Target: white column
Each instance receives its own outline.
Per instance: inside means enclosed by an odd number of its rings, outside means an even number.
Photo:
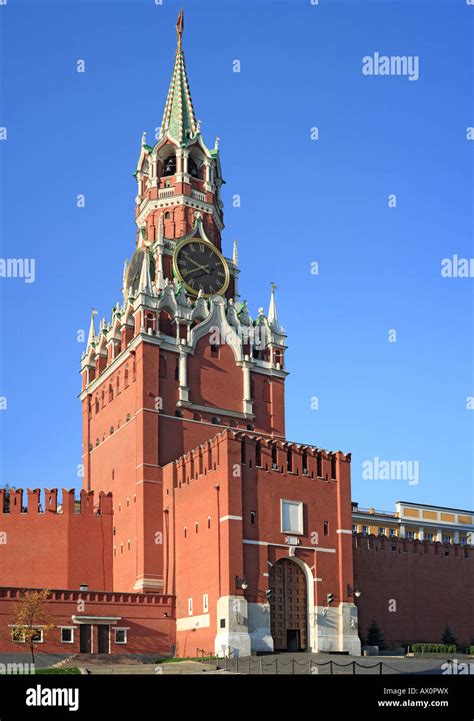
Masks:
[[[454,542],[455,544],[459,544],[460,540],[459,531],[454,531]]]
[[[251,397],[250,367],[250,365],[248,362],[244,361],[242,369],[243,369],[243,412],[250,415],[253,411],[253,405]]]
[[[443,537],[442,529],[437,529],[436,539],[438,542],[442,542],[442,535]]]
[[[399,537],[401,538],[405,538],[406,536],[406,532],[405,525],[402,525],[402,523],[399,527]]]
[[[212,189],[210,179],[210,160],[207,158],[204,159],[205,173],[205,180],[204,187],[206,191],[211,191]]]
[[[187,385],[187,354],[181,348],[179,358],[179,401],[182,403],[189,403],[189,389]]]

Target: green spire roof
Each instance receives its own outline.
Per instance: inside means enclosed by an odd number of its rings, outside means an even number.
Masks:
[[[176,27],[178,41],[173,72],[161,126],[161,135],[168,134],[181,145],[197,134],[197,125],[190,93],[185,64],[184,54],[182,48],[182,37],[184,26],[183,10],[180,10]]]

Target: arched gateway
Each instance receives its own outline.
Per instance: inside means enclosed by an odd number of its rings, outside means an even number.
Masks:
[[[304,572],[300,566],[292,560],[286,558],[278,560],[270,569],[269,586],[271,591],[270,608],[271,633],[274,638],[274,650],[302,651],[306,649],[308,644],[307,633],[308,614],[307,603],[307,585]]]

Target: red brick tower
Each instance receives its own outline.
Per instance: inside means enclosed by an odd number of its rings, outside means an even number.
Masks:
[[[164,587],[162,467],[226,428],[255,431],[273,438],[284,438],[284,331],[278,324],[273,287],[268,317],[260,307],[256,321],[251,318],[245,301],[240,303],[237,289],[238,267],[236,246],[231,260],[220,253],[223,216],[220,189],[222,180],[218,143],[210,150],[204,142],[193,109],[182,47],[183,17],[181,12],[176,26],[178,39],[174,66],[160,132],[154,145],[147,144],[143,135],[137,170],[136,222],[138,227],[135,251],[123,274],[123,301],[116,304],[109,322],[103,319],[96,331],[93,312],[86,351],[82,358],[82,384],[84,489],[114,492],[114,590],[159,591]]]

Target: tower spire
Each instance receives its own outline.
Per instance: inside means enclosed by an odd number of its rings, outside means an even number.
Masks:
[[[98,312],[98,311],[93,308],[92,307],[91,315],[90,324],[87,343],[87,347],[88,347],[94,343],[96,334],[95,328],[95,324],[94,319]]]
[[[271,286],[271,295],[268,316],[268,321],[271,329],[278,333],[280,331],[279,326],[276,306],[275,297],[275,291],[277,287],[272,281]]]
[[[148,248],[144,248],[143,257],[141,270],[138,288],[138,292],[141,292],[151,296],[152,293],[152,288],[150,270],[150,266],[149,253]]]
[[[161,126],[161,137],[167,134],[182,145],[197,134],[197,124],[189,88],[189,84],[186,71],[184,55],[182,48],[182,37],[184,29],[184,12],[180,10],[176,24],[177,46],[174,67]]]

